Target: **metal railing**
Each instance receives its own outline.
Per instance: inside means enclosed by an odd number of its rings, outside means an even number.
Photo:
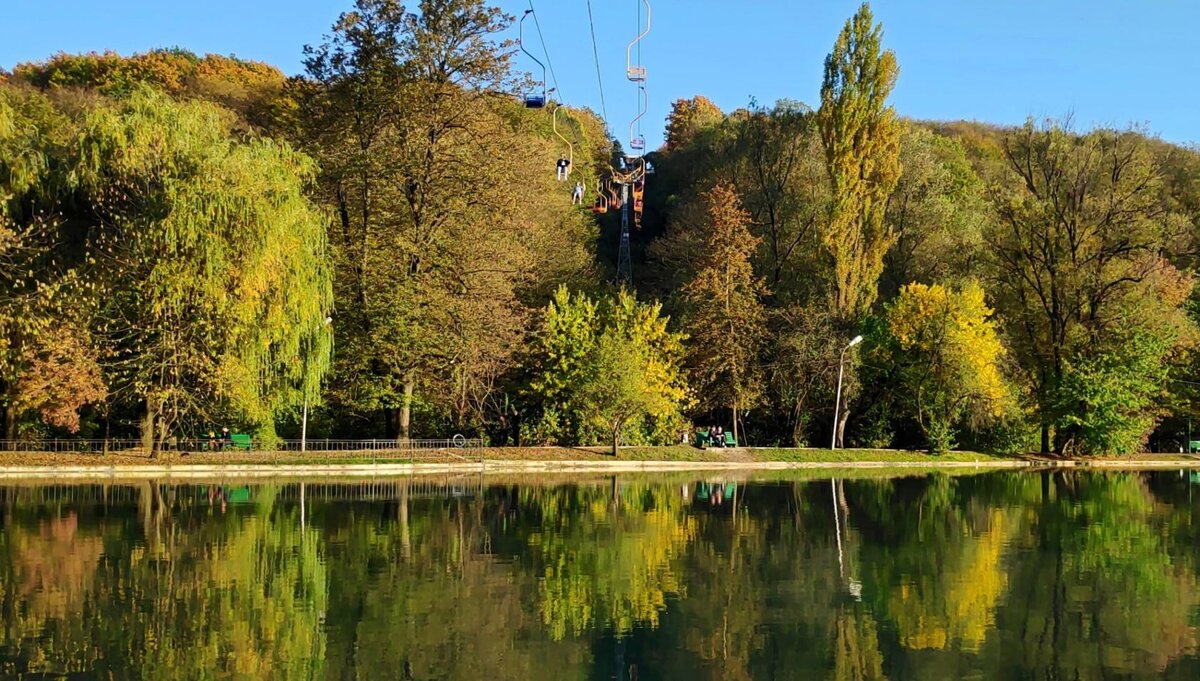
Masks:
[[[483,448],[483,441],[479,439],[470,439],[459,436],[454,438],[442,439],[343,439],[307,438],[305,451],[314,452],[371,451],[416,451],[439,450],[468,450]],[[277,449],[281,451],[301,451],[301,441],[297,439],[277,440]]]
[[[106,440],[102,439],[38,439],[0,440],[0,451],[39,452],[70,453],[90,453],[99,454],[106,451],[114,453],[129,452],[136,452],[142,450],[142,442],[140,438],[111,438]]]
[[[367,454],[373,460],[389,453],[411,458],[417,454],[430,455],[441,454],[451,458],[477,461],[485,444],[481,439],[456,436],[448,439],[313,439],[306,439],[304,454],[337,454],[344,458],[359,453]],[[40,439],[0,440],[0,451],[96,454],[110,453],[140,454],[143,450],[142,440],[135,438],[111,439]],[[275,446],[264,450],[259,442],[253,442],[249,453],[230,443],[206,438],[178,438],[162,443],[163,451],[216,453],[223,452],[234,453],[301,454],[301,441],[297,439],[281,439],[275,441]]]

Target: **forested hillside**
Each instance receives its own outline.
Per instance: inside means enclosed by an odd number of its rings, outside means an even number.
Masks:
[[[310,404],[309,437],[403,438],[477,434],[496,444],[668,443],[690,425],[722,424],[746,444],[825,445],[835,433],[848,446],[1114,453],[1184,447],[1193,402],[1200,155],[1135,130],[1077,129],[1068,121],[1032,121],[1020,128],[907,120],[886,103],[902,64],[865,4],[832,40],[820,100],[723,111],[702,95],[676,102],[647,182],[643,225],[634,235],[633,289],[615,287],[616,211],[592,212],[596,190],[624,152],[594,112],[559,104],[527,109],[514,93],[530,86],[502,39],[514,21],[480,0],[425,0],[411,13],[392,0],[361,0],[305,51],[305,72],[290,78],[268,65],[174,48],[137,55],[62,54],[0,74],[0,401],[6,414],[0,439],[141,434],[149,448],[226,423],[270,439],[296,434],[302,405]],[[568,182],[555,180],[555,160],[574,157]],[[844,368],[843,405],[832,423],[839,365]],[[573,206],[569,189],[578,181],[588,189],[583,206]]]

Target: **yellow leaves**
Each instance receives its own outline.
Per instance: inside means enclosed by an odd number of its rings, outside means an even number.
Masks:
[[[974,417],[999,418],[1011,405],[1010,393],[1001,370],[1001,362],[1006,352],[991,316],[993,311],[986,304],[984,290],[972,281],[956,292],[939,285],[911,284],[904,286],[887,312],[887,328],[900,353],[896,360],[906,367],[905,376],[906,389],[913,393],[921,392],[923,401],[918,408],[954,421],[961,410],[968,409]]]

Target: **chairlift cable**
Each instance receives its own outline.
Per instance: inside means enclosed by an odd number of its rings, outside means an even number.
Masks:
[[[593,47],[593,52],[599,90],[602,113],[606,128],[610,129],[608,120],[601,68],[598,55],[598,48],[592,9],[590,0],[586,0],[587,9]]]
[[[637,6],[638,28],[640,32],[642,23],[642,2],[635,0]],[[637,45],[637,54],[639,67],[642,64],[642,47],[640,39]],[[642,131],[640,117],[639,118],[637,128],[637,132],[639,139],[642,139]],[[648,99],[648,94],[643,90],[641,94]],[[638,103],[640,104],[644,103],[648,105],[648,102],[643,101]]]
[[[560,89],[552,63],[543,35],[537,13],[534,9],[532,0],[528,0],[530,9],[533,14],[536,28],[542,46],[546,61],[555,90],[558,94],[561,101],[565,100],[565,97]]]

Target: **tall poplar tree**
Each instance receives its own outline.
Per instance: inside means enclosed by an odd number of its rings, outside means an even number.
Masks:
[[[876,298],[878,281],[883,268],[883,258],[895,240],[885,221],[887,202],[898,182],[901,169],[899,161],[901,127],[892,108],[885,103],[896,82],[898,67],[894,53],[881,47],[882,26],[875,23],[869,5],[864,3],[843,29],[826,60],[818,119],[832,191],[829,218],[821,238],[833,264],[830,281],[834,312],[844,324],[855,324],[865,315]]]
[[[705,193],[703,198],[706,205],[705,240],[696,275],[684,288],[685,302],[688,310],[686,326],[691,341],[690,366],[698,384],[701,405],[730,407],[734,439],[738,439],[738,414],[760,397],[762,388],[757,360],[765,333],[765,313],[761,300],[766,291],[765,283],[752,271],[751,258],[761,240],[751,235],[748,228],[750,217],[742,207],[737,193],[731,186],[722,184]]]
[[[847,337],[860,325],[876,299],[885,256],[896,240],[885,219],[888,200],[900,180],[900,125],[892,108],[886,104],[897,77],[898,67],[894,53],[881,47],[882,26],[875,23],[868,3],[864,3],[846,24],[826,59],[818,121],[830,182],[829,215],[820,238],[830,258],[829,282],[833,315]],[[847,408],[840,410],[835,439],[840,443],[851,410]],[[857,387],[852,370],[845,391],[848,401]]]

